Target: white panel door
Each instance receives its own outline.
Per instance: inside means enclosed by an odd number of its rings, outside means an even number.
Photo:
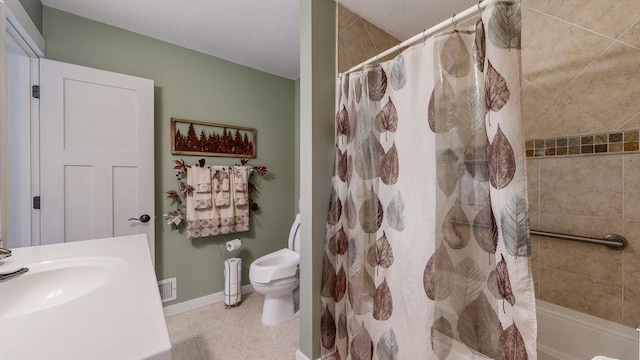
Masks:
[[[40,60],[40,95],[41,117],[40,123],[41,181],[41,244],[47,244],[146,233],[149,239],[152,257],[154,253],[154,130],[153,81],[146,79],[74,65],[48,60]],[[145,219],[143,215],[147,215],[152,221],[142,222],[134,219]]]

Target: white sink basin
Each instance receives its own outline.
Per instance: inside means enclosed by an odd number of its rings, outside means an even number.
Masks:
[[[145,234],[12,249],[12,256],[4,260],[0,268],[0,272],[11,272],[25,266],[29,268],[28,272],[0,283],[0,360],[62,359],[67,360],[171,360],[171,347],[147,238]]]
[[[76,299],[85,295],[104,285],[117,274],[125,272],[127,267],[127,262],[121,259],[113,257],[79,257],[25,264],[30,271],[18,277],[0,283],[0,318],[6,318],[28,314],[60,305]]]

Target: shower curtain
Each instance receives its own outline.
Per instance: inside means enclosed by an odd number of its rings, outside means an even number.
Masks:
[[[390,359],[536,359],[536,322],[533,283],[529,265],[530,243],[520,107],[521,66],[520,55],[520,3],[501,3],[486,8],[474,27],[442,33],[408,49],[391,61],[366,67],[362,72],[348,74],[337,81],[335,163],[327,225],[321,291],[321,344],[323,359],[385,360]]]

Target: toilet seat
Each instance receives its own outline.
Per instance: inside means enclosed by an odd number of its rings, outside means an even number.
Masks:
[[[278,280],[274,280],[270,282],[265,284],[254,282],[252,282],[252,286],[259,291],[260,288],[266,287],[270,288],[277,287],[289,287],[293,284],[297,285],[298,279],[294,277],[287,277]]]
[[[288,249],[282,249],[263,256],[255,260],[250,267],[250,280],[255,283],[266,284],[281,279],[291,277],[295,277],[300,259],[300,255],[297,253]]]
[[[299,249],[300,247],[300,216],[298,213],[290,230],[288,242],[288,248],[282,249],[262,256],[251,263],[249,276],[250,282],[258,284],[267,284],[277,280],[296,276],[300,259]]]

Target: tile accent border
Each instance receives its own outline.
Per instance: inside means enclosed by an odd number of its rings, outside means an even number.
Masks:
[[[525,140],[525,153],[527,158],[538,157],[573,156],[579,155],[616,154],[627,153],[640,151],[639,147],[640,139],[640,130],[621,130],[616,132],[559,137],[544,139]]]

